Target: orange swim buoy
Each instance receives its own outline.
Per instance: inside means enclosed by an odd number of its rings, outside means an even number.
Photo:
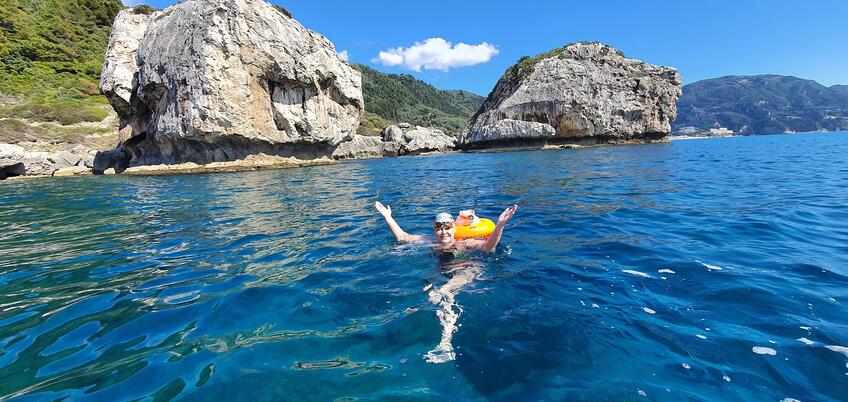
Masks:
[[[491,234],[495,228],[495,223],[491,220],[477,217],[473,210],[467,210],[465,211],[460,211],[459,217],[456,221],[455,239],[461,239],[485,237]]]
[[[457,239],[485,237],[491,234],[494,230],[496,225],[491,219],[480,218],[478,223],[469,225],[460,226],[456,226],[455,237]]]

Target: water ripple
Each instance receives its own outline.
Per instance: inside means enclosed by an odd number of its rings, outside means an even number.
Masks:
[[[848,166],[848,137],[845,133],[706,140],[642,146],[496,154],[461,154],[346,162],[338,165],[263,172],[155,177],[98,177],[0,183],[0,399],[209,400],[376,398],[380,399],[663,400],[779,400],[792,396],[804,400],[841,400],[848,385],[848,244]],[[458,276],[456,266],[442,264],[426,246],[395,245],[372,205],[376,199],[392,206],[397,221],[410,233],[427,233],[434,213],[471,208],[492,219],[509,203],[521,205],[496,255],[470,257],[474,275]],[[451,345],[452,364],[429,364],[424,358],[442,340]]]

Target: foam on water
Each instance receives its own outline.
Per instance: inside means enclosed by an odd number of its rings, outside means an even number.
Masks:
[[[722,268],[718,266],[709,264],[696,260],[694,261],[709,269],[710,270],[722,270]]]
[[[643,272],[627,269],[625,269],[621,271],[632,275],[634,275],[648,278],[652,277],[648,274]]]
[[[825,348],[835,352],[840,353],[848,357],[848,347],[842,346],[830,345],[826,345]]]
[[[769,355],[774,356],[778,353],[773,349],[768,347],[757,346],[753,346],[752,349],[753,353],[759,354],[762,355]]]

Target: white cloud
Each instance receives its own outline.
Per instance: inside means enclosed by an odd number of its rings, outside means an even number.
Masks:
[[[442,38],[430,38],[421,42],[417,42],[407,48],[399,47],[379,52],[378,56],[370,61],[388,66],[398,66],[418,72],[422,69],[447,71],[451,68],[470,66],[487,62],[500,51],[494,46],[486,42],[475,45],[470,45],[463,43],[454,44]]]
[[[341,52],[337,52],[337,56],[342,60],[346,62],[349,62],[349,52],[346,50],[342,50]]]

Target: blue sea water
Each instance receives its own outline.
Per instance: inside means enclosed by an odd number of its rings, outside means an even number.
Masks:
[[[0,183],[0,398],[27,400],[349,400],[356,399],[429,400],[676,400],[839,401],[848,393],[848,132],[678,141],[664,144],[553,151],[446,155],[355,161],[328,166],[255,172],[147,177],[108,176]],[[495,254],[442,261],[426,246],[396,244],[373,205],[378,200],[392,207],[395,218],[408,232],[429,234],[434,213],[471,208],[494,220],[508,204],[520,205]],[[439,365],[424,360],[442,339],[445,308],[431,297],[458,277],[465,279],[437,298],[451,296],[450,311],[458,315],[451,342],[456,359]]]

